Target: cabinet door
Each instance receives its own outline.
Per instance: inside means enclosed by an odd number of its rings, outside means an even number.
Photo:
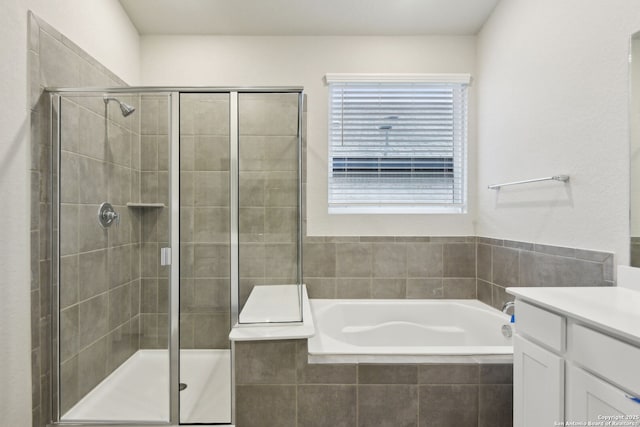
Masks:
[[[559,425],[564,419],[564,359],[534,344],[516,334],[514,341],[514,427],[535,427]]]
[[[594,422],[611,420],[628,422],[632,421],[631,425],[640,425],[640,404],[632,400],[627,393],[575,366],[569,366],[567,373],[567,421],[584,422],[590,421]],[[606,418],[612,416],[621,418]]]

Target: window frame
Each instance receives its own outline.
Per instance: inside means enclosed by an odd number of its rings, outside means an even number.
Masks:
[[[466,214],[468,209],[468,139],[469,109],[468,94],[471,78],[470,74],[361,74],[327,73],[325,79],[328,89],[328,110],[327,114],[328,122],[328,140],[327,201],[329,214]],[[440,203],[390,203],[378,204],[374,203],[334,204],[330,203],[332,192],[332,174],[334,170],[333,157],[339,158],[344,157],[339,154],[333,156],[332,125],[332,84],[362,84],[366,85],[402,83],[427,84],[449,84],[462,86],[464,98],[463,113],[464,127],[462,131],[461,142],[462,152],[460,162],[461,180],[461,202],[452,204]]]

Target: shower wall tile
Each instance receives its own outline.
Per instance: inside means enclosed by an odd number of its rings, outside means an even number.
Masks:
[[[72,407],[80,398],[78,390],[79,383],[78,356],[76,355],[75,357],[62,363],[60,371],[61,379],[61,388],[63,392],[61,395],[61,410],[63,414]]]
[[[79,324],[79,314],[78,305],[75,305],[60,312],[60,358],[63,362],[78,354],[79,343],[79,332],[78,328]]]
[[[80,82],[80,57],[57,40],[51,35],[43,31],[39,31],[39,46],[40,86],[47,87],[78,87]],[[31,83],[35,86],[35,82]]]
[[[230,348],[230,344],[228,335],[231,327],[230,316],[228,311],[223,313],[212,313],[198,314],[194,315],[194,348],[199,349],[225,349]]]
[[[145,349],[154,349],[167,348],[167,345],[162,342],[162,338],[166,336],[166,332],[161,330],[160,314],[148,314],[142,313],[139,318],[140,324],[140,348]]]
[[[60,173],[61,186],[60,200],[62,203],[77,204],[79,203],[79,194],[80,182],[78,181],[79,165],[82,159],[76,154],[62,151],[61,156],[61,162],[65,167]],[[36,188],[31,190],[35,192]]]
[[[111,108],[106,118],[102,96],[69,96],[64,97],[59,115],[61,133],[60,172],[61,185],[60,236],[60,336],[62,392],[60,397],[62,410],[66,411],[138,348],[138,323],[133,321],[133,303],[139,305],[139,286],[131,285],[139,275],[136,245],[140,242],[131,216],[124,205],[139,195],[139,161],[139,128],[138,113],[124,119],[117,109]],[[49,131],[51,125],[49,96],[42,93],[42,87],[119,86],[125,83],[45,22],[30,13],[29,20],[29,66],[31,103],[32,200],[39,201],[39,206],[32,206],[31,228],[32,232],[32,289],[32,335],[33,359],[32,377],[40,392],[33,399],[34,427],[44,426],[57,414],[55,406],[51,407],[50,379],[56,377],[49,367],[50,327],[55,326],[56,312],[52,313],[50,301],[54,295],[50,281],[51,257],[51,231],[59,232],[52,225],[51,185],[52,171],[49,166],[52,158]],[[121,225],[104,231],[98,224],[96,219],[99,203],[110,201],[121,215]],[[129,345],[126,353],[121,345],[115,357],[107,364],[110,337],[115,337],[121,331],[119,342]],[[137,96],[127,96],[122,99],[138,108]]]
[[[227,136],[206,136],[202,135],[195,139],[192,156],[194,157],[192,170],[201,171],[228,171],[230,163],[229,152],[229,140]]]
[[[85,395],[107,376],[107,362],[108,338],[105,337],[95,342],[84,351],[79,353],[78,358],[78,388],[79,396]]]
[[[78,205],[77,230],[77,234],[78,246],[77,251],[81,253],[107,248],[108,242],[109,231],[101,228],[97,221],[97,214],[100,206],[96,204],[94,205]],[[61,238],[64,242],[65,231],[61,229]]]
[[[108,162],[124,167],[131,168],[132,164],[131,154],[132,146],[132,134],[130,130],[121,125],[110,122],[108,126],[108,140],[106,144],[106,158]],[[116,112],[113,117],[119,117]],[[126,101],[123,102],[131,103],[130,99]],[[124,119],[127,123],[130,120]]]
[[[298,131],[298,94],[242,94],[239,98],[238,106],[239,108],[239,125],[240,135],[277,136],[296,136]]]
[[[181,337],[180,348],[229,348],[230,314],[230,278],[229,255],[230,251],[229,208],[229,96],[224,94],[182,94],[180,98],[181,115],[180,156],[181,260],[180,301],[181,317],[180,321]],[[240,223],[250,227],[251,239],[264,234],[264,220],[254,226],[254,219],[247,216],[250,212],[243,210],[240,217]],[[157,138],[159,169],[163,171],[163,164],[167,164],[168,152],[162,148],[169,140]],[[262,258],[249,264],[264,272],[264,252]],[[243,241],[249,234],[243,229],[241,236]],[[164,302],[159,301],[159,308],[166,307],[166,298]],[[249,248],[240,254],[246,258]]]
[[[63,309],[77,303],[78,301],[78,288],[79,266],[78,256],[76,255],[61,257],[60,260],[60,274],[61,278],[59,282],[67,284],[60,288],[60,308]]]
[[[180,123],[181,134],[188,135],[229,135],[229,94],[181,94],[180,99],[181,108]]]
[[[140,331],[139,346],[144,349],[158,349],[167,348],[169,335],[168,326],[168,283],[167,279],[168,267],[160,265],[160,249],[169,245],[169,213],[168,208],[169,200],[168,173],[169,167],[168,144],[168,97],[151,94],[140,96],[140,136],[139,140],[140,190],[140,201],[148,203],[165,203],[165,208],[144,208],[139,215],[140,241],[140,265],[139,306],[140,315],[138,319]]]
[[[108,265],[107,260],[109,252],[105,249],[96,251],[83,253],[79,254],[79,300],[82,301],[100,294],[104,292],[108,289],[109,285],[108,281],[109,277]],[[61,287],[66,287],[67,283],[63,283]]]
[[[131,288],[129,284],[124,285],[116,288],[109,291],[109,330],[113,331],[129,321],[131,318]]]
[[[79,303],[79,347],[83,349],[98,339],[105,336],[108,331],[108,321],[109,317],[108,306],[108,295],[105,293]]]

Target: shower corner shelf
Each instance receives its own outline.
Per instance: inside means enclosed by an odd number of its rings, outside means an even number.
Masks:
[[[125,205],[129,208],[164,208],[167,206],[163,203],[144,203],[130,202]]]

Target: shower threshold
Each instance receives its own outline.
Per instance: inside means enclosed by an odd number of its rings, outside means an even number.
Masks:
[[[63,422],[129,421],[134,422],[166,422],[169,418],[169,356],[167,350],[139,350],[61,417]],[[230,350],[180,350],[180,382],[188,384],[188,387],[180,392],[180,423],[231,423],[231,399]]]

